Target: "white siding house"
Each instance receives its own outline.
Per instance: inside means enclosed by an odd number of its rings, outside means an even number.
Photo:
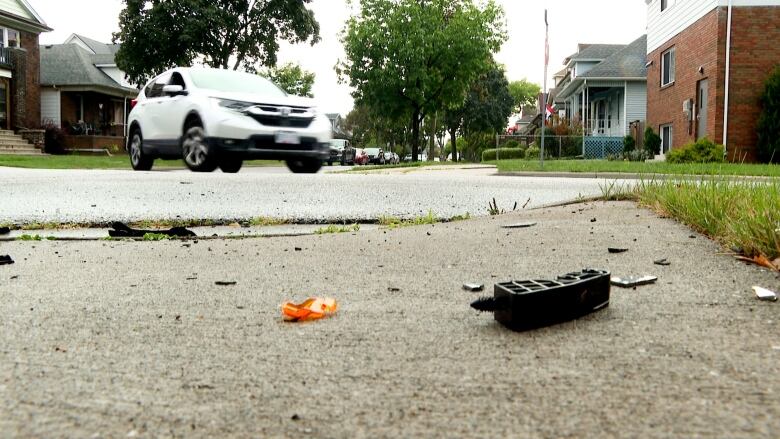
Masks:
[[[60,127],[62,122],[61,119],[61,94],[60,90],[54,90],[46,88],[41,89],[41,119],[45,125],[52,124],[55,126]]]

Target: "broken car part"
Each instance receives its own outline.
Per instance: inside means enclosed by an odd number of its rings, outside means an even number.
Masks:
[[[183,227],[176,227],[165,230],[145,230],[132,228],[121,222],[114,222],[111,226],[113,230],[109,230],[109,236],[115,238],[142,238],[147,234],[159,234],[174,237],[196,237],[197,235],[190,230]]]
[[[495,320],[513,330],[520,331],[542,327],[578,318],[608,306],[610,294],[610,272],[602,270],[585,269],[580,272],[569,273],[554,280],[522,280],[495,284],[493,297],[479,299],[470,305],[480,311],[493,312]]]
[[[471,283],[466,283],[464,284],[463,285],[463,289],[467,291],[474,292],[484,291],[483,290],[485,285],[481,284]]]
[[[629,251],[629,249],[625,248],[614,248],[610,247],[612,248],[608,248],[608,252],[614,254],[624,253]]]
[[[286,302],[281,305],[283,316],[286,321],[295,322],[299,321],[314,320],[320,319],[334,314],[338,308],[338,304],[334,298],[311,297],[302,303],[298,304],[290,302]]]
[[[501,226],[502,228],[507,229],[530,228],[529,227],[537,226],[537,222],[524,222],[522,223],[518,223],[505,225]]]
[[[773,302],[778,300],[776,293],[772,291],[762,287],[757,286],[753,286],[752,288],[759,299],[765,301],[773,301]]]
[[[655,266],[656,265],[663,266],[669,266],[672,264],[665,258],[657,260],[654,261]]]
[[[0,235],[5,235],[10,233],[10,228],[8,227],[0,227]]]
[[[657,277],[648,275],[646,276],[636,276],[618,277],[616,276],[611,278],[611,284],[619,287],[628,288],[655,283],[658,279]]]
[[[0,255],[0,265],[4,265],[13,264],[14,262],[12,258],[8,255]]]

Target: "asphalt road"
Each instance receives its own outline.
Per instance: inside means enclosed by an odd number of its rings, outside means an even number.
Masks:
[[[597,202],[431,226],[319,236],[192,242],[0,242],[0,254],[10,254],[17,262],[0,268],[0,437],[159,438],[187,437],[448,438],[777,438],[780,431],[780,358],[779,303],[758,302],[749,288],[754,284],[780,291],[777,274],[738,262],[716,244],[669,219],[660,218],[629,203]],[[660,282],[635,289],[613,289],[610,307],[576,321],[525,333],[513,333],[468,306],[479,295],[461,290],[462,282],[492,283],[519,278],[545,278],[586,267],[605,268],[618,275],[656,274]],[[305,324],[282,323],[278,305],[286,299],[301,299],[314,294],[334,296],[342,306],[333,318]],[[498,226],[518,221],[536,221],[536,228],[507,231]],[[609,246],[627,247],[627,254],[608,254]],[[673,263],[667,267],[653,265],[653,260],[665,257]],[[214,281],[237,281],[236,286],[215,286]]]
[[[446,218],[467,213],[475,216],[487,214],[488,202],[495,198],[500,208],[511,211],[516,202],[520,208],[528,202],[527,208],[573,200],[580,196],[601,195],[600,180],[494,176],[494,169],[429,170],[399,170],[382,174],[349,174],[324,172],[314,175],[295,175],[282,168],[248,168],[237,174],[210,173],[200,174],[181,171],[143,172],[91,170],[38,170],[0,168],[0,222],[28,223],[33,222],[73,222],[86,223],[148,219],[245,219],[262,216],[309,222],[334,222],[376,219],[381,216],[413,217],[433,212],[437,217]]]

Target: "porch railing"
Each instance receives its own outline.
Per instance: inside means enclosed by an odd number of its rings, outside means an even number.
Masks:
[[[588,121],[588,126],[587,135],[592,136],[609,136],[622,137],[625,135],[623,125],[619,119],[592,119]]]
[[[0,47],[0,66],[8,68],[12,67],[11,49],[6,47],[2,47],[1,49]]]

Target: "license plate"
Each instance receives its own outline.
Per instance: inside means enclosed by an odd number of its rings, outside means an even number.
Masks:
[[[300,138],[297,133],[291,132],[276,132],[275,139],[276,143],[281,144],[287,144],[296,145],[300,144]]]

